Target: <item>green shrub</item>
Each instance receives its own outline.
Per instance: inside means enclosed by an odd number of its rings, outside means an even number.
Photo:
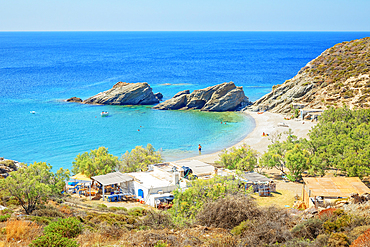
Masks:
[[[10,197],[8,201],[7,200],[7,204],[8,206],[12,205],[19,206],[20,204],[18,200],[14,197]]]
[[[329,238],[328,241],[328,247],[345,247],[349,246],[349,241],[347,236],[343,233],[332,233]]]
[[[323,233],[323,229],[322,224],[323,226],[323,222],[321,219],[317,218],[311,218],[296,225],[291,231],[294,237],[299,238],[301,238],[313,240],[319,235]]]
[[[283,246],[286,247],[316,247],[318,246],[315,242],[308,239],[299,239],[295,238],[286,242]]]
[[[347,227],[350,223],[350,217],[347,215],[345,214],[341,216],[332,221],[331,220],[327,220],[323,225],[323,227],[327,233],[343,231],[345,227]],[[335,211],[334,212],[335,214]]]
[[[129,215],[134,216],[142,216],[146,215],[147,211],[146,209],[139,207],[134,207],[132,208],[127,211]]]
[[[169,245],[167,243],[161,240],[157,242],[154,246],[155,247],[166,247]]]
[[[108,207],[104,204],[98,204],[97,207],[99,209],[107,209]]]
[[[243,233],[243,231],[247,230],[248,228],[248,226],[250,222],[248,219],[247,221],[243,221],[237,226],[232,229],[231,232],[234,235],[239,235]]]
[[[109,207],[109,210],[114,212],[119,211],[127,212],[128,211],[127,208],[123,207]]]
[[[13,211],[7,208],[3,209],[2,211],[0,211],[2,215],[8,214],[12,214],[13,212]]]
[[[43,216],[28,216],[30,217],[26,217],[30,220],[35,222],[40,225],[47,225],[51,223],[54,219],[55,218]]]
[[[55,234],[59,234],[64,237],[71,238],[73,238],[79,235],[82,231],[82,225],[80,221],[78,219],[74,218],[67,218],[63,219],[60,219],[56,222],[50,223],[44,230],[45,234],[48,233]]]
[[[41,236],[33,241],[32,242],[30,245],[32,247],[78,247],[78,245],[76,241],[62,236],[62,235],[55,233],[48,233],[42,236]]]
[[[12,216],[10,214],[6,214],[4,215],[0,215],[0,222],[4,222],[8,220],[6,219],[8,219]]]

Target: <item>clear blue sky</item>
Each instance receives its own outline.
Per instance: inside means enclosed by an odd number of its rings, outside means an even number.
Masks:
[[[0,31],[370,31],[370,0],[0,0]]]

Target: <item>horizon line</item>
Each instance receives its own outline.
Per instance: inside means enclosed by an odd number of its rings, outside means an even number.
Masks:
[[[0,32],[370,32],[370,30],[129,30],[131,31],[125,30],[0,30]]]

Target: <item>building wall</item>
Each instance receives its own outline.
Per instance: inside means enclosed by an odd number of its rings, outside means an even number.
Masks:
[[[148,194],[157,194],[159,190],[160,191],[164,191],[162,192],[165,193],[171,192],[176,189],[176,185],[172,185],[164,187],[159,187],[153,186],[149,188],[140,183],[136,181],[132,181],[132,183],[130,186],[132,192],[131,193],[135,194],[139,199],[148,201],[149,199]],[[144,198],[138,196],[138,193],[139,189],[142,189],[144,194]]]

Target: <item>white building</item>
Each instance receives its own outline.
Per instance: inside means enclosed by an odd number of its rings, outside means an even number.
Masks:
[[[151,165],[149,166],[149,170],[145,172],[140,172],[126,173],[135,179],[128,184],[129,191],[148,204],[154,207],[156,206],[156,201],[165,199],[171,196],[171,192],[178,188],[182,189],[186,188],[186,175],[189,175],[184,171],[189,171],[187,168],[191,169],[190,173],[197,176],[199,178],[207,178],[215,174],[215,169],[213,166],[197,160],[192,160],[188,161],[181,161]]]

